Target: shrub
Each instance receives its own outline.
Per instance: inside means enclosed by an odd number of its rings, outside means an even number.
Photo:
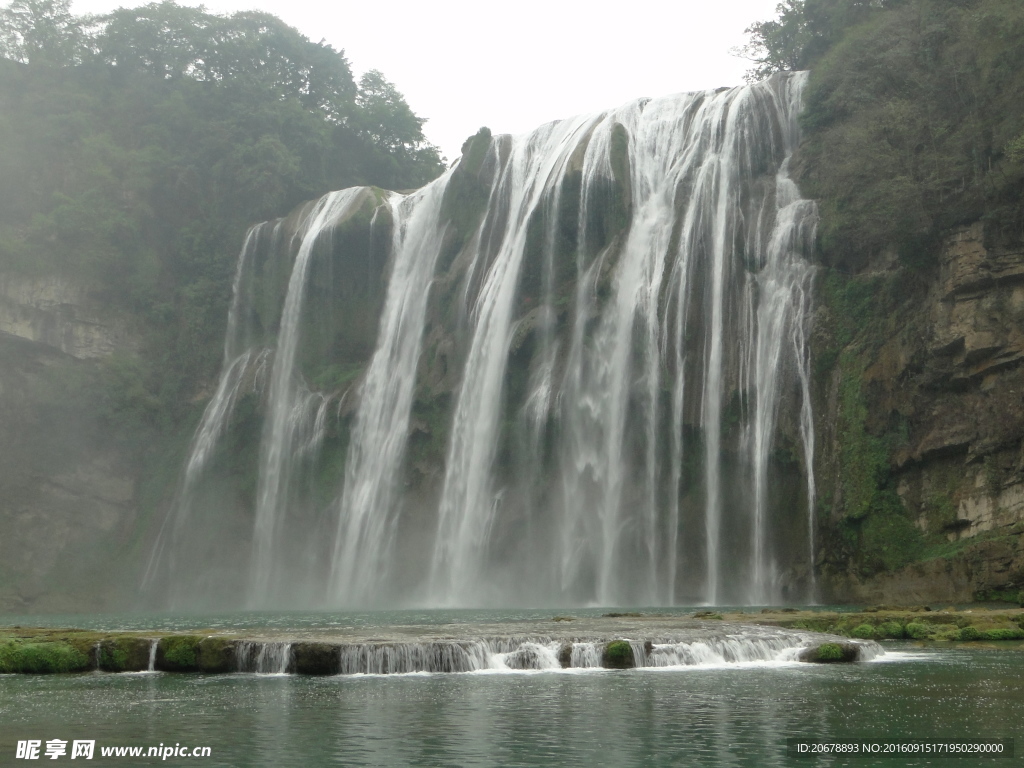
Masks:
[[[975,626],[968,626],[962,628],[960,631],[960,640],[965,641],[971,641],[981,639],[981,633]]]
[[[202,638],[192,636],[164,637],[160,642],[158,653],[163,662],[162,666],[170,671],[191,671],[197,668],[197,647]]]
[[[981,632],[981,638],[985,640],[995,641],[1006,640],[1019,640],[1024,639],[1024,629],[1007,627],[1005,628],[998,628],[987,630]]]
[[[896,621],[889,621],[877,626],[877,639],[903,639],[906,635],[903,625]]]
[[[907,636],[916,640],[926,640],[932,637],[933,631],[930,625],[918,622],[911,622],[906,625],[905,631]]]
[[[875,639],[878,635],[876,629],[872,625],[864,623],[858,626],[853,629],[850,634],[851,637],[863,639]]]

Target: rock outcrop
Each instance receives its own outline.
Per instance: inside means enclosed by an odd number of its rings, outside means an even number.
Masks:
[[[852,279],[875,286],[876,295],[869,304],[876,317],[864,317],[842,354],[820,391],[818,417],[826,439],[821,442],[817,466],[825,473],[826,530],[858,533],[850,521],[859,514],[849,507],[850,485],[846,477],[856,463],[845,444],[851,437],[850,397],[841,394],[860,370],[860,398],[865,410],[865,433],[885,448],[886,460],[875,479],[892,489],[919,535],[917,542],[905,531],[904,567],[880,569],[865,560],[864,549],[843,551],[827,535],[820,561],[825,573],[826,599],[899,603],[970,600],[981,597],[1012,597],[1024,584],[1024,347],[1024,248],[988,243],[981,223],[955,230],[942,246],[938,268],[925,281],[898,270],[891,264]],[[828,342],[817,345],[821,354]]]

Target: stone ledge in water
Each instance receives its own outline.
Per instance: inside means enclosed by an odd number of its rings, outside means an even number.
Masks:
[[[860,644],[847,642],[826,642],[800,650],[798,657],[799,661],[810,663],[849,663],[861,660],[862,656],[862,648]]]
[[[321,676],[338,674],[340,670],[340,646],[322,642],[298,642],[293,644],[292,650],[295,674],[304,675],[317,675]]]

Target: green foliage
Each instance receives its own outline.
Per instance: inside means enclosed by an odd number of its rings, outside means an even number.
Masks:
[[[747,82],[755,82],[778,72],[789,71],[810,67],[822,53],[828,50],[847,29],[865,21],[882,8],[894,6],[902,0],[784,0],[776,6],[777,19],[753,23],[745,31],[750,37],[747,44],[733,50],[734,55],[750,60],[755,64],[746,74]]]
[[[981,632],[976,627],[970,626],[960,628],[960,635],[959,639],[963,641],[972,641],[981,639]]]
[[[878,637],[878,633],[873,625],[867,624],[860,624],[851,631],[850,636],[855,638],[866,639],[874,639]]]
[[[951,227],[983,218],[1006,237],[1024,238],[1024,212],[1018,204],[1024,188],[1019,139],[1024,118],[1024,6],[1014,0],[908,0],[881,4],[858,15],[851,26],[834,25],[813,54],[800,62],[813,70],[802,117],[806,135],[799,164],[801,188],[821,202],[821,248],[827,262],[847,268],[861,269],[870,255],[895,246],[903,263],[915,269],[931,268],[939,236]]]
[[[603,663],[605,667],[620,669],[632,667],[634,664],[634,660],[632,648],[629,642],[624,640],[616,640],[607,644],[604,650],[603,659]]]
[[[855,519],[862,518],[878,506],[880,489],[888,475],[888,452],[883,440],[871,434],[867,428],[867,406],[861,391],[863,368],[858,359],[852,352],[844,352],[840,362],[842,376],[839,419],[842,502],[845,516]]]
[[[933,632],[933,628],[929,624],[918,622],[911,622],[906,625],[905,630],[907,637],[917,640],[922,640],[931,639]]]
[[[189,671],[195,669],[197,665],[197,658],[198,646],[202,638],[195,636],[173,636],[160,639],[159,648],[166,668],[173,671]]]
[[[88,657],[71,645],[61,642],[46,642],[36,643],[14,640],[0,645],[0,673],[56,673],[82,671],[90,666]]]
[[[122,671],[126,669],[129,659],[129,655],[127,651],[115,646],[105,645],[100,648],[100,667],[105,670],[112,671]]]
[[[986,630],[981,632],[981,639],[991,641],[1018,640],[1024,639],[1024,629],[1013,627],[1008,627],[1004,628],[997,628]]]
[[[745,45],[733,51],[734,55],[751,60],[755,65],[746,73],[746,80],[752,83],[763,79],[777,72],[791,71],[799,68],[809,38],[803,0],[785,0],[776,6],[777,20],[756,22],[743,31],[750,36],[750,41]]]
[[[890,621],[880,624],[876,629],[876,637],[879,639],[901,639],[905,637],[905,631],[904,626],[897,621]]]
[[[820,662],[830,662],[842,660],[844,655],[842,647],[834,643],[825,643],[817,647],[816,656],[816,660]]]
[[[82,20],[74,18],[70,12],[70,0],[14,0],[9,6],[0,10],[0,56],[23,63],[31,62],[48,65],[61,65],[73,63],[84,54],[85,37]]]

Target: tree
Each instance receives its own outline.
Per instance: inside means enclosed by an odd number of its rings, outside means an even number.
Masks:
[[[754,62],[755,66],[746,73],[745,79],[749,82],[757,82],[777,72],[798,69],[802,60],[804,48],[808,40],[807,22],[804,12],[804,0],[785,0],[776,6],[777,20],[757,22],[746,28],[744,33],[750,36],[750,40],[746,45],[734,50],[734,54]]]
[[[77,63],[81,60],[85,38],[82,21],[70,14],[70,0],[15,0],[8,6],[0,10],[0,56],[23,63],[66,65]]]

